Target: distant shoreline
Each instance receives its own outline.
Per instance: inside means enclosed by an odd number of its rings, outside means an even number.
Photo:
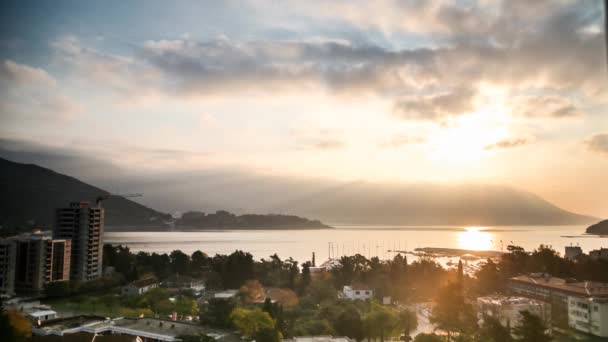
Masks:
[[[288,226],[253,227],[207,227],[185,226],[176,226],[175,228],[171,228],[164,226],[105,226],[105,231],[112,232],[119,232],[123,231],[128,232],[194,232],[201,231],[199,232],[214,231],[232,231],[236,230],[241,231],[246,231],[275,230],[315,230],[336,229],[331,226],[322,227],[314,226],[304,226],[300,227]]]

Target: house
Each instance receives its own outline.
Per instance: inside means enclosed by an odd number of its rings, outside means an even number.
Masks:
[[[176,288],[182,290],[192,290],[196,292],[200,292],[205,290],[205,284],[204,280],[192,278],[192,277],[181,275],[174,275],[164,280],[163,284],[170,288]]]
[[[344,286],[343,290],[343,294],[347,299],[354,300],[370,300],[373,296],[373,290],[367,287],[358,285],[352,286]]]
[[[58,314],[56,311],[52,310],[41,310],[37,311],[28,312],[27,317],[34,323],[43,322],[49,320],[58,318]]]
[[[226,290],[214,293],[213,296],[214,299],[232,299],[236,297],[238,295],[239,291],[240,290],[236,290],[232,289],[233,290]]]
[[[572,296],[568,298],[568,324],[571,328],[590,334],[601,337],[608,337],[608,298],[584,298]]]
[[[486,317],[492,317],[498,320],[504,326],[515,327],[521,325],[521,311],[527,311],[539,317],[547,324],[550,320],[550,309],[549,305],[541,301],[522,297],[496,296],[487,296],[477,298],[477,308],[478,322],[481,324]]]
[[[608,260],[608,248],[601,248],[598,250],[593,250],[589,252],[589,255],[592,260]]]
[[[158,287],[158,280],[152,277],[138,280],[130,283],[130,284],[123,286],[121,293],[124,295],[128,296],[141,295],[149,291],[150,289]]]

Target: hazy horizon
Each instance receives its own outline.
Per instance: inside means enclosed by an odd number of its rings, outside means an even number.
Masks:
[[[198,209],[184,207],[198,183],[210,182],[218,188],[226,181],[235,189],[226,194],[226,202],[239,196],[237,181],[260,182],[251,186],[266,187],[269,204],[291,186],[301,190],[314,183],[321,188],[357,181],[381,184],[498,184],[533,193],[567,211],[606,218],[608,214],[608,99],[602,1],[440,1],[419,2],[295,1],[270,2],[240,1],[167,3],[163,1],[83,3],[74,1],[34,2],[2,2],[0,45],[0,157],[42,165],[112,191],[146,193],[139,202],[157,207],[164,192],[172,197],[167,209]]]

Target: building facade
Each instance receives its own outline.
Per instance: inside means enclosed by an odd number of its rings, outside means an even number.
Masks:
[[[40,232],[21,235],[13,238],[15,248],[14,277],[15,292],[25,294],[38,294],[43,291],[44,285],[52,282],[69,280],[71,248],[71,240],[53,239],[51,237]]]
[[[64,281],[69,279],[71,245],[71,241],[65,240],[52,239],[50,235],[38,231],[31,234],[23,234],[0,240],[0,294],[11,296],[17,293],[27,295],[40,293],[44,288],[45,284],[57,281]]]
[[[130,296],[140,295],[144,294],[150,290],[159,286],[158,280],[155,278],[147,278],[145,279],[141,279],[130,283],[122,287],[121,291],[123,295]]]
[[[567,246],[565,247],[565,251],[564,258],[565,258],[572,261],[576,260],[579,256],[584,254],[583,253],[582,248],[578,246]]]
[[[370,288],[358,286],[344,286],[343,289],[343,293],[346,298],[352,300],[368,300],[372,298],[373,296],[373,292]]]
[[[68,208],[61,208],[57,210],[57,218],[53,233],[54,237],[60,239],[69,239],[72,241],[71,266],[71,272],[70,279],[84,282],[96,279],[102,276],[104,216],[104,208],[91,206],[89,202],[72,202]]]
[[[568,310],[569,326],[577,330],[590,334],[602,337],[608,337],[608,298],[592,298],[569,297]]]
[[[16,252],[16,245],[14,240],[10,239],[0,239],[0,295],[4,295],[11,296],[15,294],[15,274]]]
[[[541,301],[522,297],[496,296],[477,297],[478,321],[480,324],[484,321],[485,317],[491,317],[495,318],[504,326],[515,327],[521,325],[521,311],[527,311],[541,318],[545,323],[550,324],[550,312],[549,305]]]
[[[569,326],[569,307],[570,297],[585,299],[594,298],[598,300],[608,299],[608,283],[595,282],[589,281],[579,281],[554,277],[546,274],[532,274],[528,275],[520,276],[509,279],[507,286],[510,292],[513,294],[543,301],[551,304],[551,312],[552,322],[556,325],[563,327]]]

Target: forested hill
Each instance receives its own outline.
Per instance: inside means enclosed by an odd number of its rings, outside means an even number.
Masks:
[[[56,208],[66,206],[71,202],[84,200],[94,202],[98,196],[109,194],[105,190],[92,186],[72,177],[64,175],[36,165],[16,163],[5,159],[0,158],[0,225],[7,228],[14,227],[35,226],[41,228],[47,228],[53,226]],[[169,219],[170,216],[124,198],[112,196],[103,202],[106,213],[105,221],[106,225],[115,225],[160,226],[164,220]]]
[[[332,228],[317,220],[313,220],[291,215],[280,215],[276,214],[260,215],[254,214],[236,215],[229,212],[220,210],[214,213],[208,214],[196,211],[187,212],[176,222],[176,226],[198,228],[227,228],[231,229],[254,228],[277,229],[287,228],[292,229],[315,229]]]
[[[590,226],[586,229],[586,233],[589,234],[604,235],[608,235],[608,220],[604,220]]]

